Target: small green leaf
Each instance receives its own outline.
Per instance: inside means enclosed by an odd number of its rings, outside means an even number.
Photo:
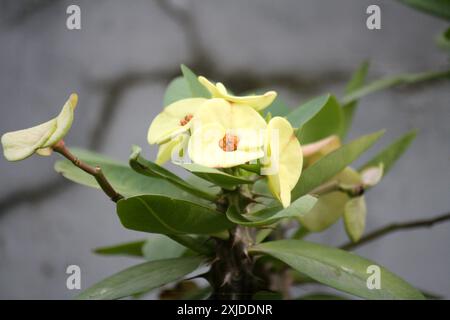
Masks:
[[[383,165],[383,176],[387,174],[388,172],[400,157],[408,148],[416,136],[416,131],[411,131],[401,137],[395,141],[376,155],[359,169],[361,171],[367,168],[378,166],[381,162]]]
[[[300,116],[300,121],[295,121],[295,125],[300,124],[318,109],[319,111],[308,121],[304,124],[301,131],[300,140],[302,144],[311,143],[330,136],[331,135],[336,135],[341,136],[343,120],[342,108],[337,100],[334,96],[329,96],[324,106],[322,105],[324,97],[319,99],[315,102],[313,101],[309,103],[310,108],[310,112],[308,112],[304,118]]]
[[[446,71],[432,72],[428,72],[412,74],[404,74],[386,78],[374,81],[366,85],[359,88],[344,96],[341,100],[343,104],[348,104],[353,101],[357,100],[369,94],[392,87],[405,84],[411,84],[428,81],[442,79],[446,79],[450,78],[450,70],[444,70]]]
[[[184,99],[193,97],[190,89],[184,77],[177,77],[170,82],[165,92],[164,97],[164,106],[167,106],[176,101]]]
[[[293,127],[300,128],[317,114],[329,101],[331,97],[328,93],[327,95],[320,96],[309,101],[303,104],[286,115],[287,119]]]
[[[99,154],[79,149],[70,150],[81,160],[93,166],[100,166],[104,174],[115,190],[126,197],[145,194],[157,194],[169,196],[182,199],[197,201],[203,201],[203,200],[175,187],[170,183],[157,178],[147,177],[137,173],[130,168],[126,163],[122,163],[105,157]],[[94,178],[77,167],[67,160],[60,160],[55,163],[55,171],[62,174],[66,178],[74,182],[87,186],[100,189],[99,185]]]
[[[181,65],[181,70],[191,92],[192,97],[199,97],[210,98],[211,96],[207,89],[199,82],[196,74],[186,66],[185,65]]]
[[[278,95],[269,107],[268,107],[264,110],[266,115],[270,113],[271,117],[281,116],[285,116],[289,113],[290,109],[284,101],[283,101]],[[262,94],[264,93],[263,91]]]
[[[350,239],[354,242],[358,242],[364,232],[366,223],[366,216],[367,212],[365,200],[363,196],[350,199],[345,205],[344,220],[345,229]]]
[[[369,67],[369,61],[364,61],[358,68],[353,75],[346,88],[345,94],[348,94],[360,88],[364,85],[368,71]],[[342,106],[343,116],[343,129],[342,136],[345,137],[350,129],[352,124],[354,115],[357,108],[358,102],[359,101],[355,100]]]
[[[401,2],[414,8],[425,12],[445,19],[450,21],[450,2],[447,0],[398,0]]]
[[[368,290],[367,283],[368,278],[371,274],[367,272],[370,265],[377,265],[376,263],[351,253],[338,249],[301,240],[279,240],[281,241],[265,242],[250,248],[249,253],[267,254],[282,261],[298,271],[303,273],[319,282],[339,290],[361,297],[369,299],[424,299],[423,295],[416,289],[399,277],[384,268],[380,266],[381,288],[376,290]]]
[[[446,50],[450,52],[450,27],[449,27],[437,37],[436,41],[438,46],[441,48]]]
[[[254,182],[244,178],[231,175],[217,169],[207,167],[192,163],[190,164],[181,164],[180,166],[184,168],[193,174],[216,185],[220,186],[225,189],[232,190],[237,186],[243,184],[251,184]]]
[[[111,246],[103,247],[98,248],[94,249],[94,252],[101,255],[120,255],[129,256],[142,257],[143,255],[142,248],[146,242],[146,240],[139,240],[141,241],[136,241],[119,244]]]
[[[315,197],[306,195],[292,202],[290,206],[284,209],[277,205],[263,209],[259,211],[244,215],[240,214],[234,206],[230,206],[227,212],[228,219],[234,223],[246,226],[265,226],[270,225],[282,219],[295,217],[312,209],[317,200]]]
[[[182,200],[156,195],[143,195],[120,200],[117,204],[117,212],[122,223],[128,229],[145,232],[167,234],[213,234],[227,229],[233,225],[226,219],[225,215],[218,212],[208,207]]]
[[[186,251],[185,247],[176,242],[164,235],[152,235],[144,244],[141,250],[143,255],[147,261],[153,261],[180,257]]]
[[[179,258],[169,259],[147,262],[131,267],[122,271],[103,280],[89,288],[80,294],[77,299],[105,300],[118,299],[149,291],[181,278],[197,269],[201,264],[204,259],[197,257],[185,257]]]
[[[327,181],[333,177],[349,165],[368,149],[384,134],[384,130],[363,136],[355,140],[328,154],[306,169],[302,174],[297,184],[292,191],[292,199],[296,199],[306,194]]]
[[[177,187],[183,190],[201,198],[212,201],[216,199],[215,195],[204,191],[204,190],[199,189],[180,178],[168,170],[160,166],[155,163],[145,159],[140,156],[141,148],[137,146],[133,146],[129,161],[130,167],[137,172],[143,175],[147,176],[161,179],[161,181],[166,181],[171,183]]]

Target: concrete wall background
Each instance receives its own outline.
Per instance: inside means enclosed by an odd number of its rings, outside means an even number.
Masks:
[[[160,111],[165,84],[178,72],[178,64],[185,63],[201,74],[222,80],[237,91],[263,86],[276,88],[293,107],[314,95],[329,91],[340,94],[351,73],[362,60],[370,58],[372,62],[370,77],[375,78],[396,73],[443,69],[448,66],[448,56],[434,47],[433,37],[445,28],[446,22],[417,12],[392,1],[345,0],[217,1],[198,0],[156,1],[132,0],[60,1],[44,0],[0,1],[0,61],[1,133],[29,126],[57,113],[70,92],[79,92],[80,100],[73,128],[66,140],[69,144],[92,148],[123,160],[127,159],[131,144],[142,145],[150,158],[157,151],[146,146],[146,133],[150,120]],[[98,257],[89,252],[91,248],[142,238],[142,234],[123,229],[114,213],[114,207],[101,193],[67,182],[52,170],[54,159],[34,158],[13,164],[0,159],[0,299],[20,298],[65,299],[77,294],[65,288],[67,264],[81,265],[83,288],[136,262],[132,259]],[[428,217],[448,211],[450,207],[450,125],[450,93],[447,81],[433,85],[391,90],[367,97],[360,105],[350,138],[386,127],[388,131],[380,146],[412,128],[419,129],[418,138],[399,163],[378,187],[368,194],[368,230],[393,222]],[[397,233],[360,248],[359,253],[384,265],[419,287],[450,298],[450,225],[446,223],[433,228]],[[65,26],[66,7],[73,3],[80,5],[82,12],[82,31],[68,31]],[[365,28],[366,9],[369,4],[379,4],[382,11],[382,30],[370,31]],[[312,236],[315,241],[338,244],[346,240],[342,226],[338,225],[325,233]]]

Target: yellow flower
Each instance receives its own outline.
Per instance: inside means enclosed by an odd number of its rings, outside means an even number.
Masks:
[[[277,95],[276,91],[269,91],[262,95],[258,95],[244,96],[240,97],[229,94],[227,90],[221,82],[214,84],[204,77],[201,76],[197,78],[201,84],[210,92],[213,98],[221,98],[226,100],[231,103],[235,104],[239,104],[249,106],[253,108],[258,111],[263,110],[273,102]]]
[[[149,127],[147,139],[150,144],[162,144],[167,142],[179,134],[187,131],[190,129],[194,115],[199,108],[208,99],[200,98],[190,98],[177,101],[164,108],[162,112],[156,116]]]
[[[300,177],[302,169],[303,161],[302,149],[291,125],[287,120],[281,117],[274,117],[269,122],[266,135],[266,159],[261,174],[268,174],[268,184],[269,188],[274,195],[280,201],[284,208],[288,207],[291,202],[291,191],[297,183]]]
[[[5,158],[9,161],[17,161],[25,159],[35,153],[46,156],[51,154],[51,147],[59,141],[66,135],[72,124],[74,115],[74,110],[77,104],[78,98],[77,94],[71,94],[62,109],[59,115],[53,119],[34,127],[17,131],[5,133],[1,138],[1,141]]]
[[[189,141],[188,150],[189,156],[193,162],[204,166],[218,168],[226,168],[235,166],[263,157],[263,145],[262,130],[266,128],[266,123],[259,113],[249,106],[237,104],[232,104],[223,99],[218,98],[214,98],[206,101],[196,112],[192,128],[192,135]]]

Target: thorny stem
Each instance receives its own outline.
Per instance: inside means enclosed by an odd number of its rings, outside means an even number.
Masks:
[[[70,151],[65,145],[64,141],[61,140],[53,146],[52,149],[66,158],[70,161],[77,167],[89,174],[93,176],[99,185],[106,195],[108,195],[113,202],[117,202],[124,197],[115,191],[115,190],[106,178],[103,173],[99,166],[94,167],[87,164],[82,161],[70,152]]]
[[[397,231],[417,228],[426,227],[431,227],[435,224],[440,223],[446,221],[450,221],[450,212],[429,219],[417,220],[404,223],[394,223],[381,228],[374,231],[361,238],[358,243],[353,243],[349,242],[339,247],[345,250],[350,250],[384,236],[387,234]]]

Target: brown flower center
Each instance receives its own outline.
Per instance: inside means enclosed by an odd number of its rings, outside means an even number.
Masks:
[[[193,115],[191,114],[186,115],[184,118],[183,117],[180,121],[180,125],[183,126],[187,124],[193,117]]]
[[[235,135],[229,134],[225,134],[223,138],[219,140],[219,144],[220,148],[226,152],[231,152],[237,150],[237,147],[239,142],[239,138]]]

